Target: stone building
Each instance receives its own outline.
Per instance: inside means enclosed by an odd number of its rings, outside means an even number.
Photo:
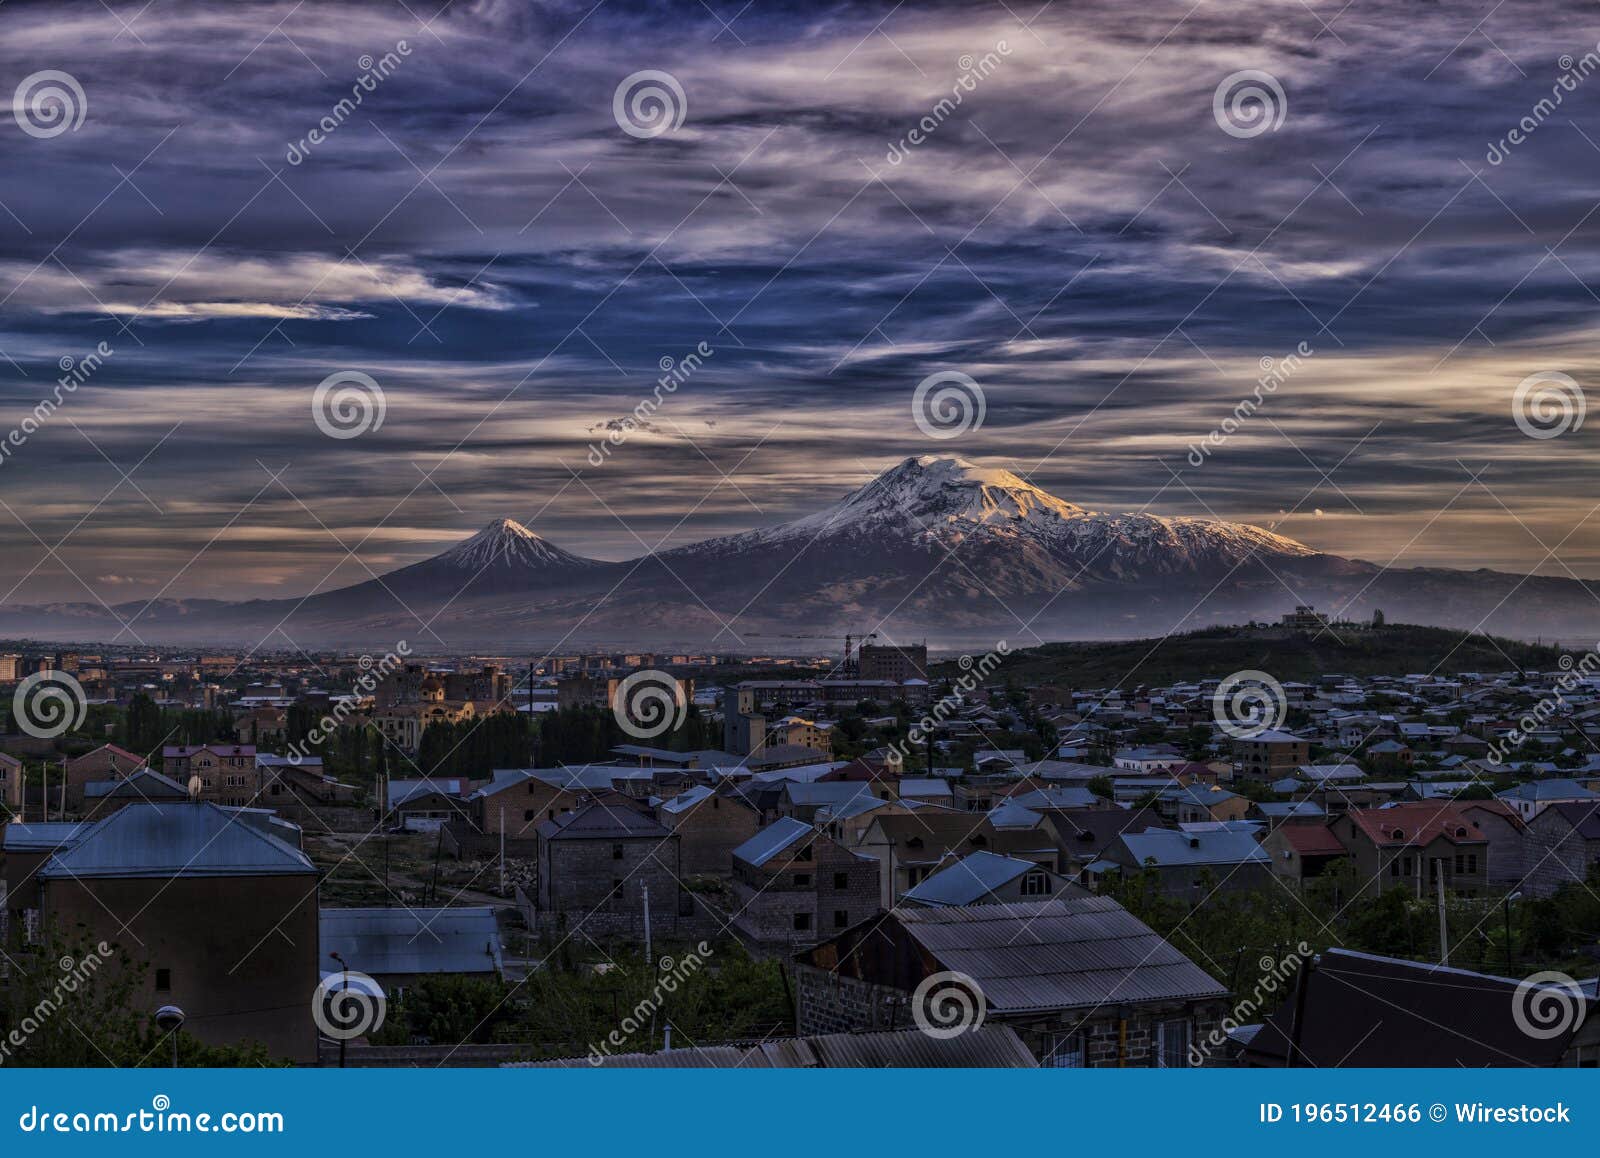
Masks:
[[[731,852],[735,905],[734,924],[744,936],[761,946],[792,951],[814,945],[819,938],[863,921],[878,910],[878,863],[845,848],[824,833],[794,818],[780,818]]]
[[[1600,864],[1600,804],[1558,803],[1546,807],[1527,824],[1526,864],[1527,868],[1521,887],[1539,896],[1548,896],[1562,885],[1585,882]]]
[[[663,939],[692,934],[696,909],[692,897],[681,885],[680,843],[678,835],[620,800],[592,802],[537,825],[537,882],[536,915],[540,931],[566,932],[579,927],[589,936],[643,937],[647,896],[652,934]]]
[[[761,824],[756,811],[738,792],[714,790],[698,785],[662,802],[655,809],[656,820],[679,836],[683,872],[688,875],[709,875],[727,879],[733,877],[733,851],[755,835]]]

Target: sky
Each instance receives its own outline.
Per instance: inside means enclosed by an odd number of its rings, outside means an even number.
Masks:
[[[290,595],[342,585],[438,552],[496,517],[515,518],[570,551],[614,560],[807,514],[908,455],[959,453],[1087,507],[1250,521],[1328,551],[1384,562],[1600,576],[1592,429],[1572,411],[1595,380],[1600,274],[1600,55],[1600,10],[1579,4],[1381,2],[848,4],[387,1],[364,4],[10,3],[0,7],[0,93],[14,93],[0,152],[0,602]],[[918,385],[934,374],[983,408],[930,417]],[[648,419],[602,444],[647,399]],[[1254,412],[1209,442],[1246,398]],[[689,365],[667,390],[661,367]],[[24,427],[42,398],[60,405]]]

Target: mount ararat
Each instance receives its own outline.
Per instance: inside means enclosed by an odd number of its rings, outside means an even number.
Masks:
[[[499,519],[447,551],[366,582],[297,599],[132,601],[111,607],[82,602],[0,607],[0,634],[65,641],[130,641],[318,647],[383,645],[409,639],[414,648],[677,647],[731,651],[795,651],[773,637],[877,631],[890,640],[922,640],[941,647],[989,646],[1003,638],[1016,648],[1054,639],[1135,637],[1278,616],[1297,603],[1311,603],[1342,618],[1366,619],[1378,608],[1391,620],[1520,636],[1594,637],[1600,629],[1600,596],[1589,581],[1489,571],[1390,567],[1320,552],[1303,543],[1248,525],[1196,518],[1094,512],[1059,499],[1005,470],[983,468],[956,457],[925,456],[902,461],[837,502],[797,520],[619,562],[589,559],[564,550],[510,519]]]

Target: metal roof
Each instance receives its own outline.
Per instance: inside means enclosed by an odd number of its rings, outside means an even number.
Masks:
[[[53,850],[74,842],[82,832],[90,828],[92,824],[76,822],[33,822],[29,823],[11,823],[3,828],[3,850],[10,852],[24,852]]]
[[[311,861],[297,848],[267,830],[272,826],[242,811],[225,809],[209,802],[157,803],[132,803],[89,827],[71,848],[58,852],[39,870],[39,878],[255,876],[316,873]]]
[[[1268,863],[1270,858],[1251,833],[1229,829],[1203,833],[1150,830],[1138,834],[1124,833],[1121,839],[1138,865],[1152,860],[1159,866],[1236,865],[1255,862]]]
[[[673,834],[655,820],[629,805],[620,803],[614,806],[596,802],[543,822],[538,827],[539,836],[547,840],[584,839],[628,839],[637,838],[666,839]]]
[[[809,838],[815,835],[815,830],[811,826],[793,818],[781,818],[763,829],[733,850],[733,856],[754,866],[762,866],[773,857],[803,838]]]
[[[1109,1002],[1187,999],[1224,996],[1228,990],[1169,943],[1109,897],[1094,896],[1037,902],[896,910],[893,918],[945,968],[971,976],[995,1012],[1012,1013],[1087,1007]]]
[[[125,778],[87,783],[84,787],[85,799],[108,797],[118,798],[131,797],[138,799],[188,799],[189,793],[187,789],[173,780],[161,774],[145,768]]]
[[[984,851],[975,851],[946,868],[932,874],[904,894],[904,899],[928,905],[966,905],[981,901],[991,893],[1037,866],[1032,862]]]
[[[387,787],[388,805],[390,809],[397,808],[413,799],[436,793],[459,798],[465,781],[454,778],[443,779],[403,780],[389,780]]]
[[[331,952],[338,952],[351,969],[371,975],[500,973],[502,962],[499,932],[494,910],[489,906],[432,908],[323,908],[319,918],[319,957],[326,962]]]
[[[990,1023],[949,1038],[935,1038],[915,1028],[844,1033],[771,1040],[749,1045],[722,1045],[675,1049],[669,1052],[618,1054],[604,1057],[597,1065],[607,1068],[1037,1068],[1037,1063],[1013,1028]],[[507,1064],[505,1068],[588,1068],[596,1064],[593,1056]]]

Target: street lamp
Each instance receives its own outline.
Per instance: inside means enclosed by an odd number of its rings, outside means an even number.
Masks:
[[[349,987],[348,980],[349,967],[338,951],[329,953],[330,958],[335,961],[341,966],[342,974],[341,991],[347,991]],[[346,1038],[342,1033],[339,1038],[339,1068],[345,1068],[346,1062]]]
[[[173,1068],[179,1068],[179,1046],[178,1033],[187,1018],[184,1011],[176,1005],[164,1005],[155,1012],[155,1019],[157,1027],[171,1036],[173,1061]]]

